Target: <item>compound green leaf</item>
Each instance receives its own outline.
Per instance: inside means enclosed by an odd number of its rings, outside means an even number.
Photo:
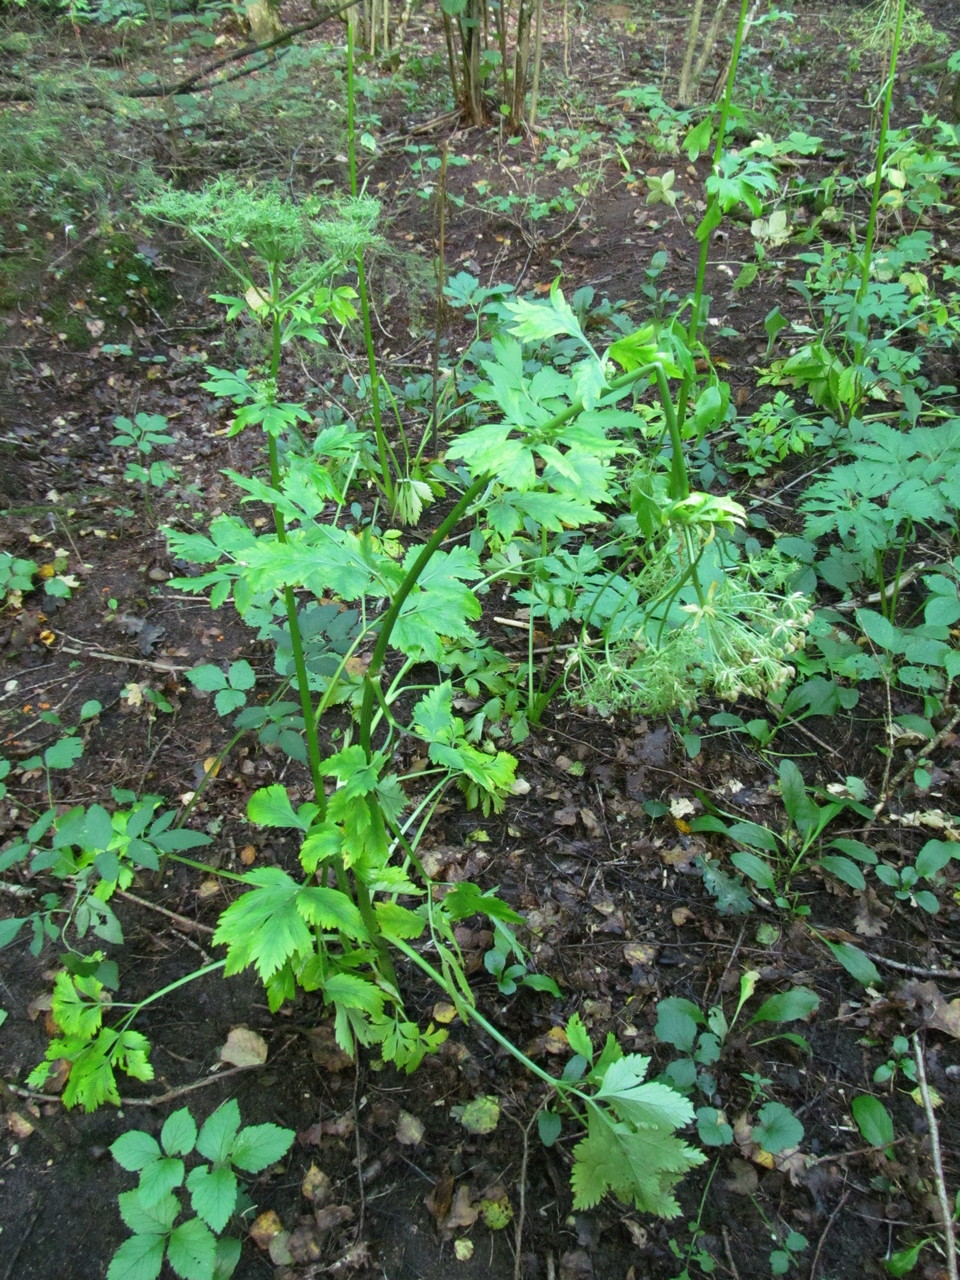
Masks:
[[[310,950],[314,944],[313,935],[297,906],[302,887],[280,868],[268,867],[247,874],[242,879],[254,887],[236,900],[221,914],[213,940],[214,945],[226,945],[229,950],[224,972],[228,977],[253,964],[262,980],[267,980],[298,952]]]

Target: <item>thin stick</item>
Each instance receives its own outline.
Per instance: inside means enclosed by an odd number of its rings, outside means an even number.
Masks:
[[[844,1193],[832,1212],[819,1238],[811,1264],[809,1280],[816,1280],[819,1262],[826,1238],[851,1194],[850,1188]]]
[[[247,1066],[235,1066],[223,1071],[217,1072],[203,1079],[169,1090],[163,1094],[145,1098],[137,1098],[121,1097],[120,1104],[126,1107],[153,1107],[160,1106],[181,1096],[237,1074],[251,1070],[262,1065],[258,1063]],[[43,1093],[20,1086],[8,1086],[11,1092],[25,1099],[51,1103],[63,1103],[60,1095]]]
[[[174,912],[130,892],[117,889],[115,895],[132,902],[141,907],[163,915],[175,923],[181,929],[188,932],[200,932],[211,935],[215,932],[213,928]]]
[[[918,1034],[914,1032],[912,1039],[915,1061],[917,1069],[917,1082],[928,1124],[932,1161],[934,1168],[937,1194],[942,1220],[948,1275],[950,1280],[959,1280],[956,1245],[952,1216],[947,1194],[941,1152],[938,1128],[926,1078],[924,1058]]]
[[[185,672],[194,669],[190,666],[169,664],[108,653],[101,651],[65,645],[61,645],[58,652],[81,656],[88,658],[129,665],[139,666],[166,673]]]
[[[515,1251],[514,1274],[513,1280],[521,1280],[522,1270],[522,1242],[526,1211],[526,1192],[527,1172],[529,1156],[529,1140],[530,1132],[540,1113],[541,1108],[538,1109],[525,1127],[511,1115],[523,1134],[523,1150],[519,1178],[519,1205],[515,1230]]]
[[[917,977],[955,981],[960,981],[960,970],[922,967],[896,961],[876,953],[865,952],[872,960],[885,966]]]

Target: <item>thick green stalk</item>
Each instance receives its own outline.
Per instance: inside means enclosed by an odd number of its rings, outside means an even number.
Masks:
[[[713,170],[720,162],[725,142],[732,100],[734,82],[742,45],[747,11],[750,0],[742,0],[725,89],[721,102],[718,131],[712,162]],[[688,343],[692,350],[699,341],[707,318],[703,311],[703,294],[712,236],[709,231],[702,240],[692,304],[688,336]],[[693,379],[693,374],[685,374],[680,390],[677,407],[678,424],[682,430]],[[710,217],[718,197],[713,193],[708,199],[704,220]]]
[[[396,507],[396,490],[393,477],[391,452],[384,432],[380,399],[379,377],[373,339],[369,293],[367,288],[363,252],[360,248],[356,254],[358,286],[370,384],[371,410],[381,474],[380,479],[391,514]],[[347,24],[347,139],[351,195],[356,198],[358,194],[355,129],[355,99],[353,27]]]
[[[905,8],[905,0],[899,0],[883,104],[875,165],[872,193],[861,264],[861,277],[856,300],[857,308],[855,323],[857,331],[854,341],[855,361],[860,362],[868,334],[868,326],[860,310],[867,294],[880,198],[882,193],[884,160]]]
[[[717,136],[712,163],[713,169],[720,163],[725,142],[736,72],[742,45],[745,22],[750,0],[741,0],[741,5],[725,90],[721,102]],[[711,237],[708,233],[702,241],[689,330],[689,342],[692,347],[699,340],[705,318],[701,316],[702,301],[706,269],[708,262]],[[718,199],[715,195],[709,199],[705,217],[710,215],[712,204]]]
[[[325,813],[326,805],[321,756],[315,721],[295,596],[292,587],[288,586],[282,591],[291,639],[291,644],[302,714],[304,719],[306,742],[311,778],[321,818]],[[274,388],[279,374],[281,343],[279,281],[276,271],[271,271],[272,315],[272,345],[269,376]],[[268,433],[268,454],[271,486],[279,491],[281,483],[277,438]],[[278,506],[273,506],[273,514],[278,541],[284,544],[287,540],[284,517]]]

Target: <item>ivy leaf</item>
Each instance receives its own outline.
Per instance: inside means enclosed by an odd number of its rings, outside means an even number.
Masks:
[[[704,1018],[698,1006],[692,1002],[678,997],[669,997],[660,1001],[657,1006],[658,1019],[654,1031],[655,1036],[661,1043],[673,1045],[682,1052],[690,1052],[695,1042],[699,1026],[704,1025]]]

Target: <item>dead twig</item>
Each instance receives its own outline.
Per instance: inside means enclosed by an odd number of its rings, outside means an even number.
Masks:
[[[819,1263],[825,1241],[836,1220],[850,1197],[851,1192],[848,1188],[844,1193],[832,1212],[820,1235],[812,1261],[809,1274],[809,1280],[816,1280]]]
[[[58,651],[64,653],[70,654],[92,659],[144,667],[169,674],[188,671],[194,669],[189,666],[158,662],[150,660],[113,654],[103,651],[65,645],[61,645]]]
[[[526,1211],[526,1190],[530,1132],[542,1109],[542,1104],[525,1127],[515,1117],[510,1116],[521,1130],[523,1137],[523,1147],[519,1178],[519,1203],[514,1236],[515,1245],[514,1274],[513,1280],[521,1280],[522,1272],[522,1242]]]
[[[887,967],[916,977],[954,981],[960,981],[960,970],[922,967],[896,961],[873,952],[864,952],[872,960]]]
[[[213,928],[174,912],[128,891],[117,889],[114,894],[145,909],[161,914],[173,922],[180,929],[186,932],[196,932],[211,935],[215,932]]]
[[[903,766],[892,779],[885,778],[880,798],[874,809],[874,813],[867,828],[868,832],[880,816],[899,786],[917,766],[919,762],[927,758],[939,748],[960,722],[960,709],[957,709],[948,721],[929,742],[924,745],[915,755],[911,755]]]
[[[729,1231],[726,1225],[722,1223],[721,1228],[721,1232],[726,1260],[731,1274],[735,1280],[740,1280],[740,1275],[733,1258],[730,1243]]]
[[[943,1168],[938,1126],[931,1099],[926,1077],[924,1057],[918,1034],[914,1032],[912,1039],[918,1086],[928,1125],[932,1161],[934,1169],[937,1195],[942,1221],[948,1275],[950,1280],[959,1280],[955,1233]]]

